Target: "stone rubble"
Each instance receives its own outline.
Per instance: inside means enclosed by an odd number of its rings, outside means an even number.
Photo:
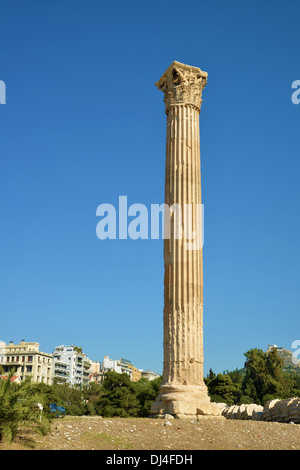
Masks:
[[[300,424],[300,397],[294,397],[283,400],[277,399],[269,400],[264,406],[253,404],[247,404],[227,406],[226,404],[222,403],[218,404],[222,410],[222,416],[228,419],[264,421]]]
[[[244,404],[237,406],[239,405],[228,406],[224,408],[222,414],[225,418],[230,419],[250,420],[254,420],[258,421],[262,419],[263,411],[263,407],[259,405],[253,404]]]

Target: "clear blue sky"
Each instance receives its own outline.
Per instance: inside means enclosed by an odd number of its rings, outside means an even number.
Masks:
[[[102,203],[117,204],[119,195],[128,195],[128,203],[163,203],[166,120],[162,94],[154,84],[174,59],[208,71],[208,84],[204,92],[200,123],[203,204],[205,208],[204,279],[204,371],[220,372],[243,366],[245,352],[254,346],[265,349],[270,342],[290,349],[292,341],[300,338],[300,263],[299,232],[300,174],[299,145],[300,105],[291,104],[292,82],[300,79],[299,55],[300,45],[299,25],[300,5],[297,0],[231,1],[145,1],[55,0],[47,1],[2,2],[0,8],[0,79],[6,83],[7,103],[0,106],[0,209],[1,213],[0,250],[0,339],[4,341],[38,341],[42,351],[51,352],[58,344],[80,345],[91,359],[102,361],[104,355],[129,358],[137,367],[162,372],[163,296],[163,240],[99,240],[96,236],[96,207]]]

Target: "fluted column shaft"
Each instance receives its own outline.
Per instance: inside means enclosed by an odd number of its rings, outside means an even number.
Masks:
[[[166,163],[165,188],[165,207],[169,207],[171,216],[165,215],[168,228],[164,244],[164,265],[165,269],[164,286],[164,359],[163,382],[158,396],[151,409],[152,416],[163,416],[167,413],[181,418],[204,414],[220,414],[220,408],[211,404],[203,378],[203,281],[201,214],[198,210],[201,204],[199,115],[202,101],[202,93],[207,81],[207,73],[198,68],[179,63],[174,61],[155,85],[163,91],[167,117]],[[192,248],[187,240],[192,238],[194,232],[199,242]]]
[[[195,105],[182,103],[169,106],[167,112],[166,174],[165,179],[165,202],[170,208],[175,204],[181,208],[181,215],[171,211],[170,232],[170,238],[165,240],[164,251],[165,278],[164,283],[164,366],[163,379],[164,383],[199,385],[203,383],[203,322],[202,318],[203,300],[202,249],[188,250],[185,231],[189,222],[194,233],[196,229],[196,206],[201,204],[200,157],[199,122],[199,110]],[[176,224],[182,224],[182,237],[176,240]],[[191,210],[190,214],[187,209],[189,203]]]

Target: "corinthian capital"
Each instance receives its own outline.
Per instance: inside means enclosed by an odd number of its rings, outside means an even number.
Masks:
[[[189,104],[195,106],[200,111],[202,100],[202,92],[207,82],[207,72],[202,71],[200,68],[187,65],[174,61],[162,76],[159,81],[154,84],[163,91],[165,96],[164,100],[166,107],[166,114],[170,106],[180,104]]]

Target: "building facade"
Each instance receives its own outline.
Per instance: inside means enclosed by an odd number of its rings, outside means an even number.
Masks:
[[[146,371],[141,371],[141,374],[143,378],[145,378],[150,381],[155,379],[159,377],[160,377],[160,375],[156,373],[149,369]]]
[[[142,376],[142,371],[138,369],[133,365],[132,364],[128,364],[128,366],[131,370],[132,371],[131,376],[131,380],[134,382],[136,382],[140,380]]]
[[[2,378],[5,380],[9,373],[14,371],[14,375],[12,379],[15,383],[21,383],[25,378],[30,376],[35,383],[44,383],[51,385],[54,381],[61,384],[66,383],[77,386],[86,386],[91,382],[102,384],[107,371],[114,371],[118,373],[127,373],[132,381],[137,382],[142,377],[146,377],[149,381],[160,376],[150,370],[143,371],[134,366],[129,360],[122,358],[118,360],[113,360],[109,356],[105,356],[101,366],[100,362],[91,360],[83,353],[82,348],[72,345],[68,346],[62,345],[55,348],[52,354],[41,352],[39,349],[39,343],[22,341],[18,344],[14,344],[12,340],[9,344],[0,342],[0,365],[3,369]]]
[[[39,351],[39,343],[35,342],[27,342],[23,340],[18,344],[14,344],[12,340],[9,344],[0,343],[0,363],[6,376],[12,371],[14,370],[14,376],[19,378],[22,381],[31,375],[33,382],[40,383],[52,384],[52,355],[50,354]]]
[[[122,358],[118,360],[113,360],[108,356],[104,356],[102,367],[103,374],[107,373],[106,372],[111,370],[121,374],[121,373],[125,373],[129,375],[131,380],[136,382],[137,381],[142,377],[142,371],[138,369],[128,360],[124,358]]]
[[[89,383],[94,382],[98,384],[102,384],[104,379],[104,375],[101,368],[101,363],[97,361],[91,361],[91,365],[89,379]]]
[[[68,383],[72,385],[88,385],[91,371],[91,365],[92,361],[82,352],[82,348],[72,345],[68,346],[62,345],[55,348],[53,352],[53,379],[59,383]]]

